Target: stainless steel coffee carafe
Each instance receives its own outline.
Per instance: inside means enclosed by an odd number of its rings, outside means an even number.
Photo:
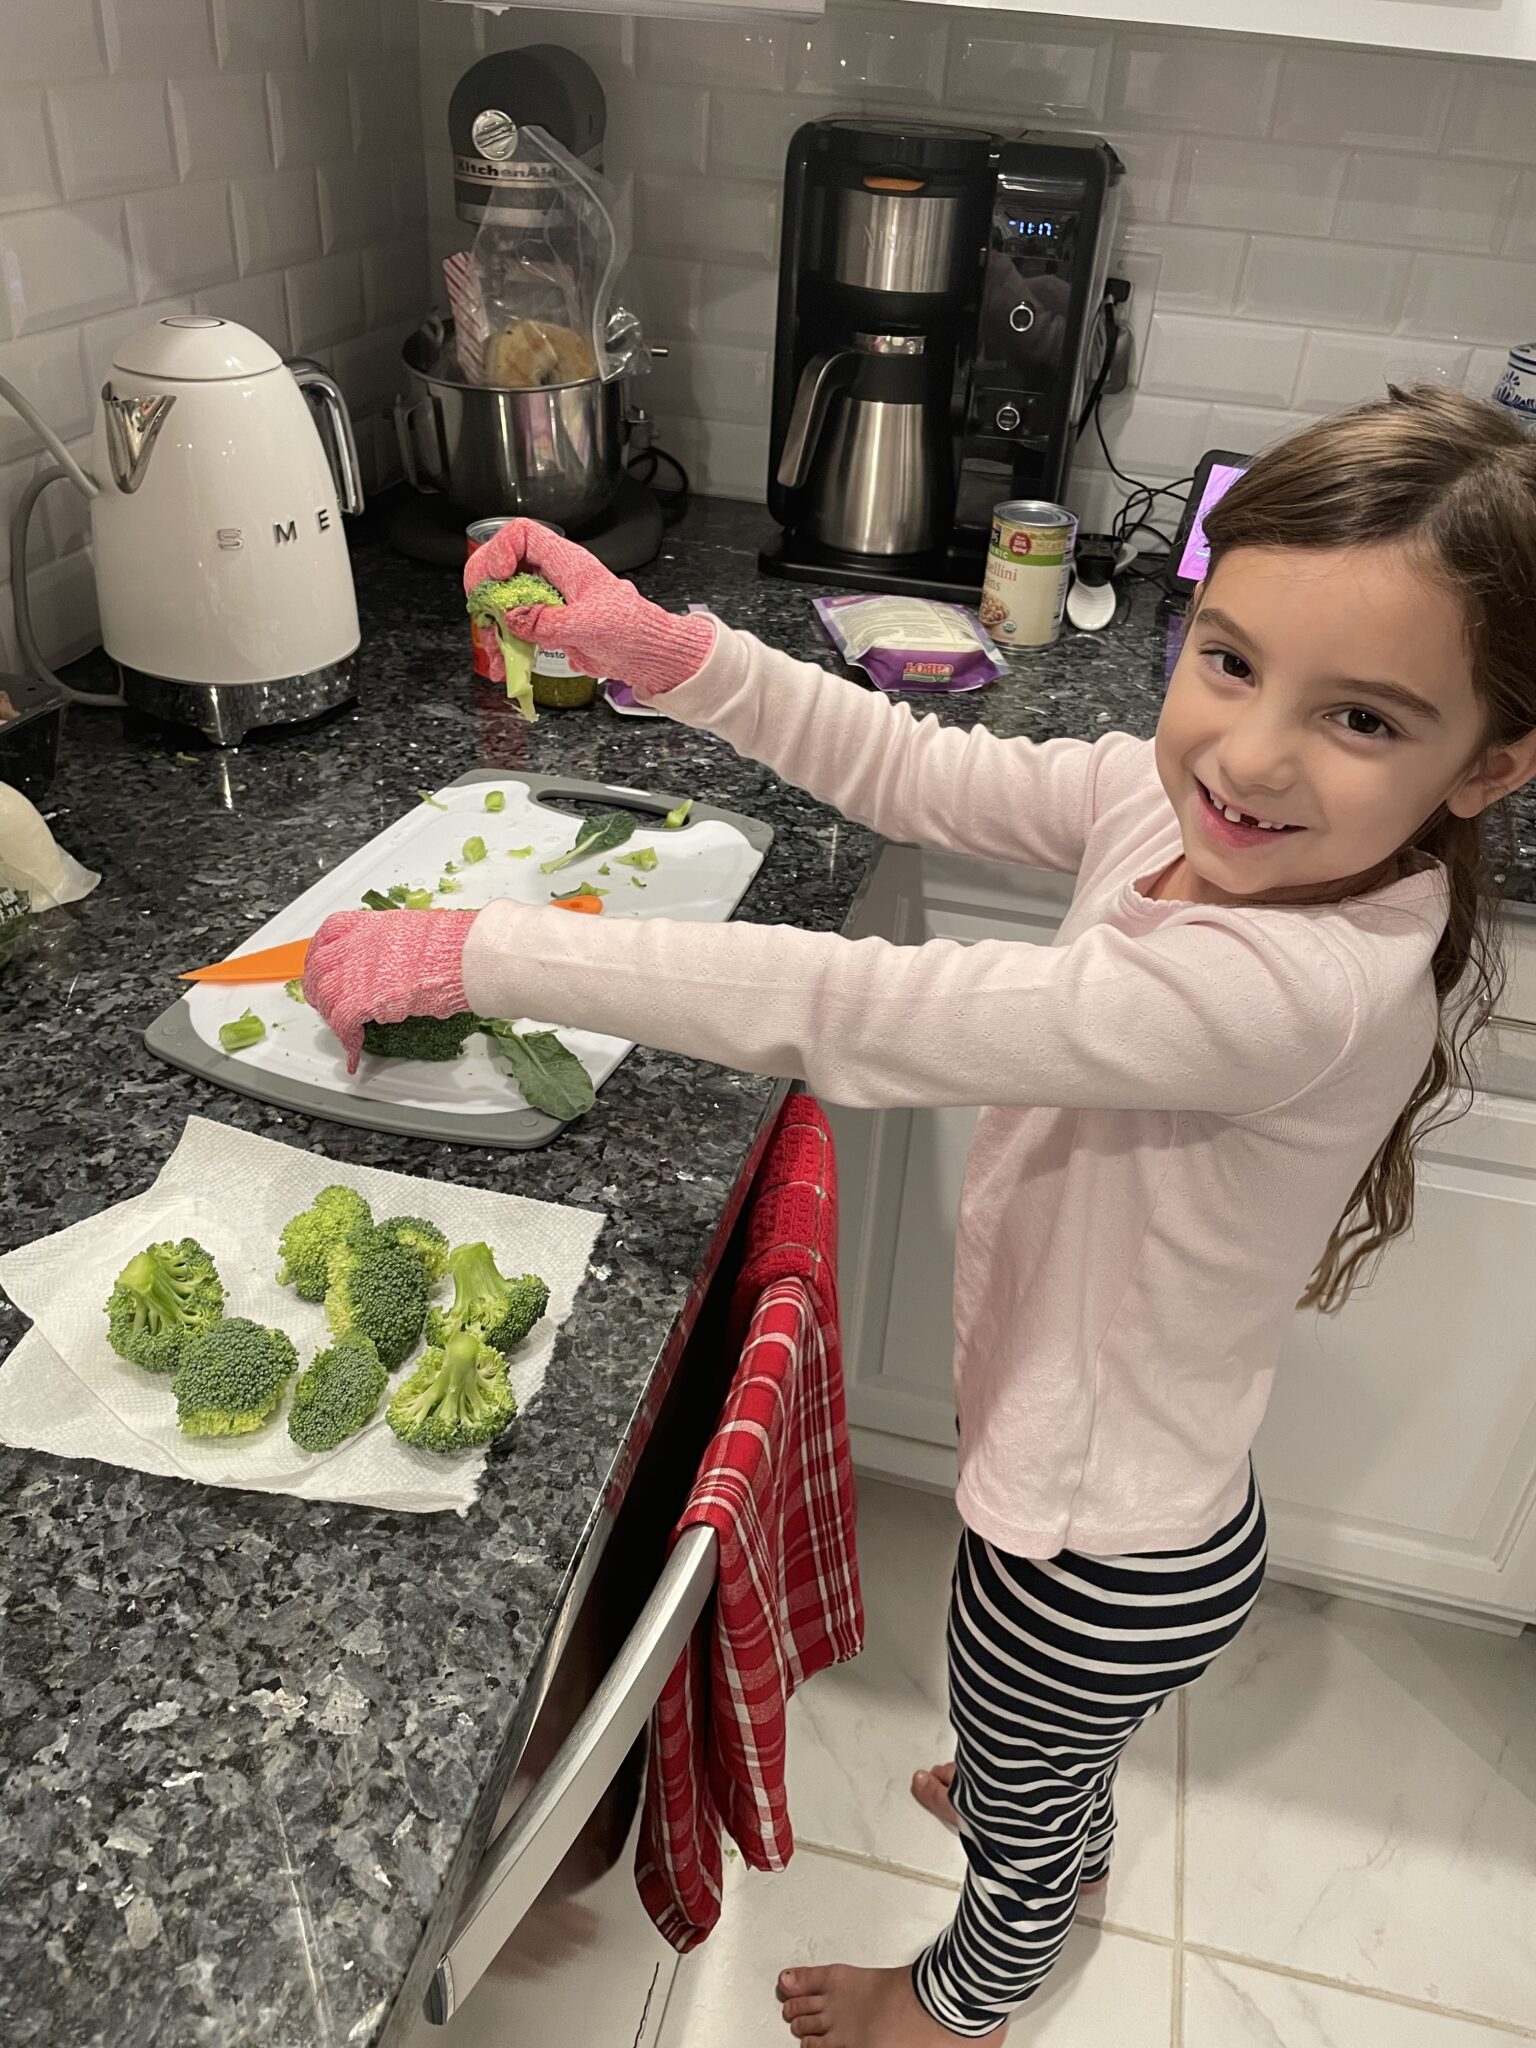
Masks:
[[[900,556],[920,553],[937,543],[949,510],[945,488],[949,459],[942,408],[932,403],[929,369],[922,335],[855,335],[849,347],[824,351],[807,363],[800,379],[777,472],[777,482],[787,490],[804,491],[804,529],[824,546],[855,554]]]

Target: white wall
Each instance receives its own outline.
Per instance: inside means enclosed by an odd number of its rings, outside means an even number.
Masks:
[[[395,387],[394,368],[403,334],[420,315],[424,291],[425,207],[419,124],[416,0],[0,0],[0,366],[85,460],[93,408],[118,341],[163,312],[192,309],[227,314],[258,331],[282,352],[318,356],[339,379],[355,414],[366,480],[376,476],[383,452],[376,418]],[[98,639],[83,503],[64,483],[53,485],[34,514],[33,610],[44,650],[60,660]],[[0,403],[0,666],[15,664],[6,531],[17,493],[41,462],[34,439]]]
[[[1536,335],[1536,67],[1354,51],[1333,45],[1107,26],[1021,14],[831,0],[823,21],[728,23],[620,19],[523,9],[496,17],[422,0],[424,122],[434,254],[463,241],[453,217],[443,110],[450,85],[477,49],[551,39],[583,52],[610,98],[609,170],[635,174],[638,275],[651,334],[675,349],[651,381],[650,402],[707,492],[763,496],[778,206],[786,141],[800,120],[855,107],[994,124],[1089,128],[1110,138],[1127,162],[1130,215],[1122,255],[1138,287],[1135,325],[1141,344],[1137,389],[1105,406],[1110,444],[1122,468],[1160,482],[1178,477],[1212,444],[1254,449],[1309,415],[1379,391],[1386,378],[1430,374],[1485,394],[1509,344]],[[1123,495],[1088,442],[1075,496],[1096,525]]]

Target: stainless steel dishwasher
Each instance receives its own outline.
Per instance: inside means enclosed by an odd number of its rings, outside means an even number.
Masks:
[[[650,1430],[617,1510],[588,1546],[586,1586],[577,1589],[549,1657],[538,1713],[479,1868],[469,1883],[408,2048],[654,2048],[678,1961],[642,1908],[632,1877],[650,1714],[667,1676],[709,1602],[717,1574],[714,1532],[689,1530],[668,1559],[665,1543],[684,1506],[735,1367],[725,1336],[725,1300],[739,1232],[734,1235]]]

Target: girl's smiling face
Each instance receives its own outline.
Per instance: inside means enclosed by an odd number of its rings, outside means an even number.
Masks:
[[[1170,680],[1156,736],[1158,772],[1181,825],[1185,858],[1176,893],[1203,901],[1279,902],[1327,898],[1374,885],[1437,809],[1471,817],[1536,772],[1536,734],[1496,748],[1489,745],[1486,710],[1475,694],[1462,608],[1421,556],[1399,544],[1338,549],[1237,548],[1223,558],[1192,602],[1184,646]]]

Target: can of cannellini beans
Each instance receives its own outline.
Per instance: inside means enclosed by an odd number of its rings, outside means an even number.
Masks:
[[[1065,508],[1043,501],[1015,500],[998,504],[994,509],[979,615],[984,626],[998,646],[1025,648],[1046,646],[1058,639],[1074,556],[1078,519]]]

